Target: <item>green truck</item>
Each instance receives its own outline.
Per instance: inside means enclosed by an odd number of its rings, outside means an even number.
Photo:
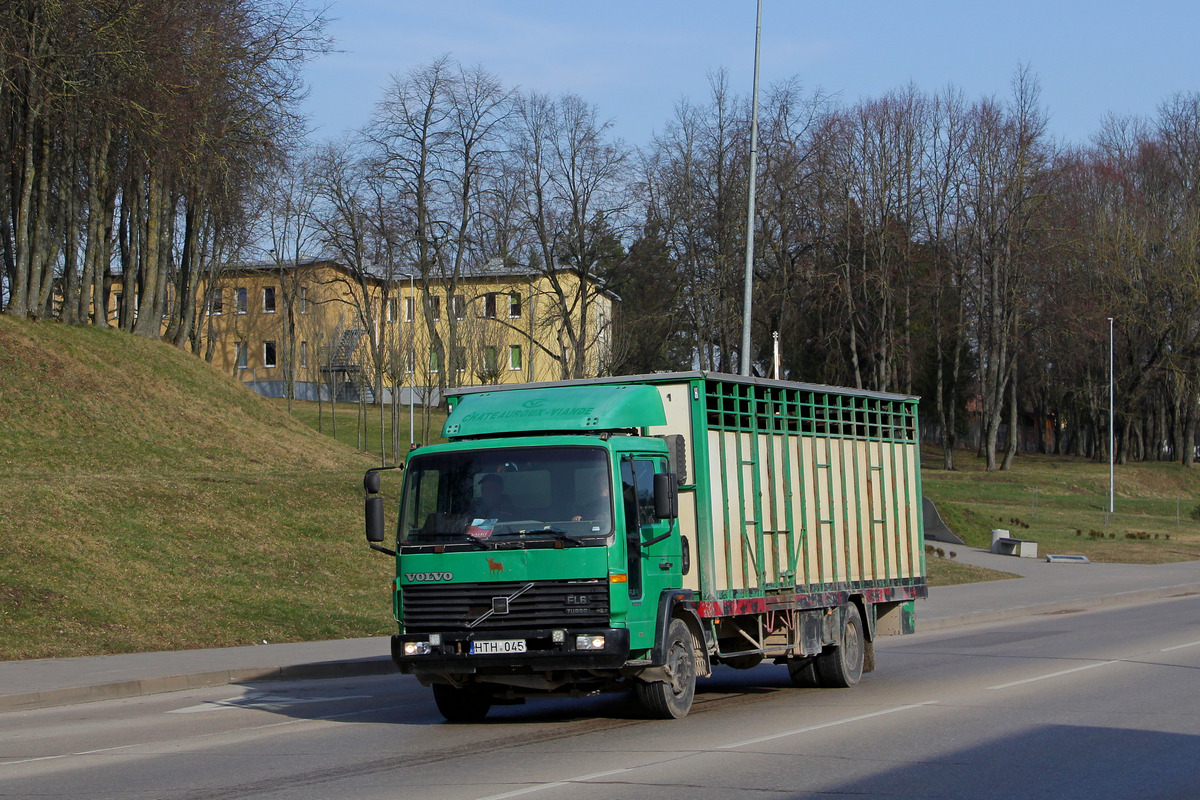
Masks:
[[[413,450],[405,463],[395,550],[385,546],[384,504],[378,468],[366,475],[366,536],[372,547],[395,557],[393,659],[400,670],[432,688],[439,711],[450,721],[478,721],[496,704],[518,703],[533,695],[579,696],[632,689],[651,716],[681,719],[691,708],[697,681],[719,664],[745,669],[769,659],[787,668],[796,686],[851,687],[873,668],[875,637],[914,631],[914,600],[927,595],[921,518],[917,400],[907,396],[701,372],[461,389],[448,396],[447,443]]]

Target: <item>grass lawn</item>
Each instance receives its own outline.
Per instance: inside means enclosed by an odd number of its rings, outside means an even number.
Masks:
[[[965,564],[948,557],[939,557],[927,553],[926,564],[928,582],[931,587],[946,586],[1016,578],[1020,576],[1011,573]]]
[[[1012,470],[987,473],[972,451],[956,452],[957,470],[947,471],[929,465],[941,465],[940,451],[927,448],[923,453],[922,492],[934,500],[946,524],[970,546],[988,548],[992,529],[1007,529],[1013,537],[1037,540],[1040,554],[1081,554],[1096,562],[1151,564],[1200,559],[1200,523],[1189,516],[1200,501],[1200,473],[1175,464],[1158,462],[1117,465],[1115,472],[1115,513],[1107,514],[1109,475],[1107,465],[1077,458],[1023,454],[1017,458]]]
[[[292,400],[290,413],[295,419],[351,448],[362,450],[378,459],[381,452],[386,453],[386,462],[393,463],[393,419],[392,406],[367,406],[365,410],[365,435],[363,425],[364,415],[357,404],[339,403],[333,408],[330,404]],[[412,442],[423,445],[445,442],[440,434],[446,418],[445,409],[417,407],[400,406],[395,421],[396,436],[395,453],[402,462]],[[273,399],[268,402],[283,412],[288,411],[288,400]]]

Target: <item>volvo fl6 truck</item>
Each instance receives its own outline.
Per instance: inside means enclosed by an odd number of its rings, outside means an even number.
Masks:
[[[582,696],[631,689],[650,716],[681,719],[691,708],[697,681],[719,664],[745,669],[767,660],[787,668],[796,686],[851,687],[873,668],[875,637],[914,631],[914,600],[927,595],[921,517],[917,404],[915,397],[700,372],[459,389],[447,397],[446,443],[413,449],[404,465],[395,548],[386,547],[380,471],[367,473],[366,529],[371,546],[396,558],[393,604],[400,631],[392,639],[392,656],[400,671],[431,687],[440,712],[450,721],[481,720],[495,704],[518,703],[534,695]]]

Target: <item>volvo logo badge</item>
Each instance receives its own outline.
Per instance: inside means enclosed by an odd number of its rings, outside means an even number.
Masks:
[[[425,582],[449,581],[453,579],[453,573],[449,572],[425,572],[423,573],[405,573],[405,580],[410,583]]]

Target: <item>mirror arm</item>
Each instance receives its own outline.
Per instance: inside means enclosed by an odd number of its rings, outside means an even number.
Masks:
[[[373,542],[369,542],[370,549],[380,552],[393,557],[397,555],[396,551],[377,544]]]
[[[672,520],[672,524],[666,532],[649,540],[642,542],[642,546],[650,546],[664,540],[670,536],[674,529],[674,524]]]

